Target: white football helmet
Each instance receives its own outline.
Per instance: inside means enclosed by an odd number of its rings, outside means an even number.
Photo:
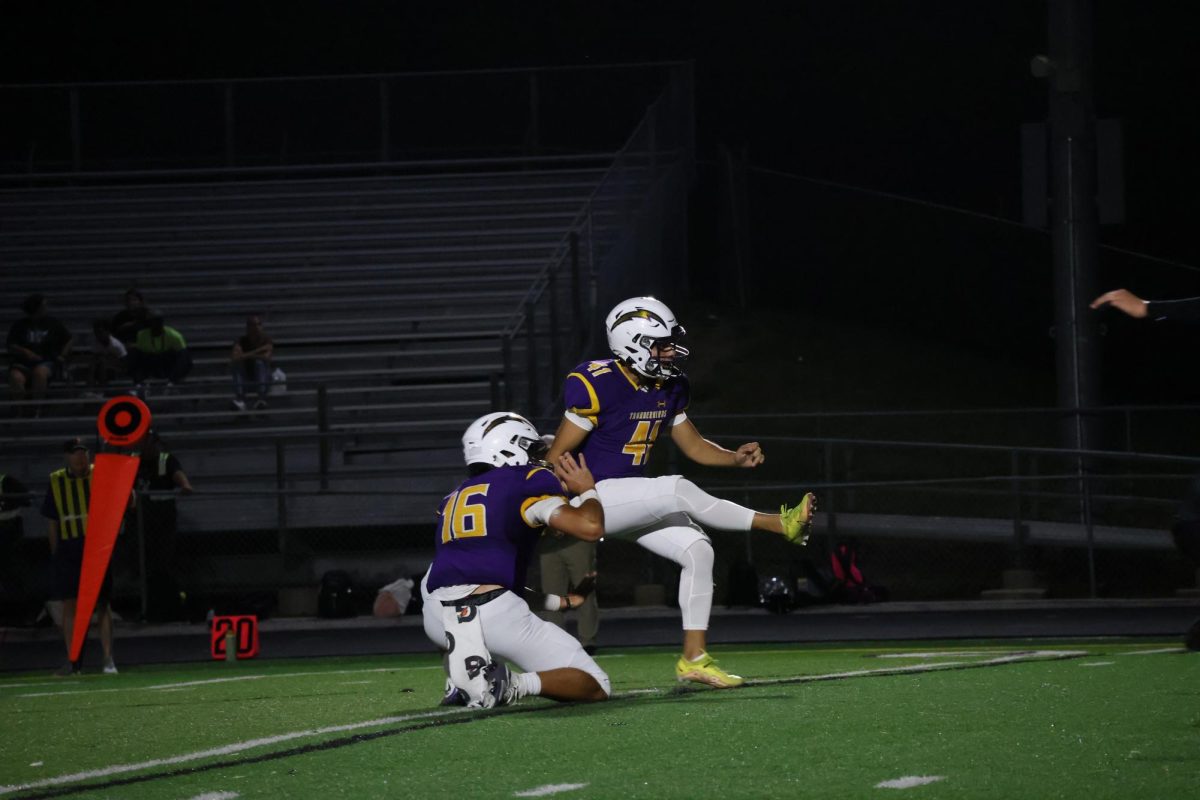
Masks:
[[[653,297],[635,297],[617,304],[605,319],[608,344],[615,357],[640,375],[652,379],[682,377],[689,351],[678,344],[678,340],[687,333],[677,322],[673,313],[665,304]],[[663,362],[651,354],[651,348],[657,344],[660,348],[669,344],[674,347],[674,358]]]
[[[541,460],[549,449],[533,425],[524,417],[513,412],[493,412],[478,418],[466,430],[462,438],[465,464],[484,464],[494,466],[524,465]]]

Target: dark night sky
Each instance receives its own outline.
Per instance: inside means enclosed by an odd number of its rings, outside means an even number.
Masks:
[[[1019,124],[1045,119],[1046,86],[1029,75],[1029,58],[1046,49],[1046,3],[939,0],[919,3],[834,1],[777,3],[387,2],[194,2],[145,4],[139,13],[111,11],[112,3],[22,3],[0,0],[0,78],[3,82],[265,76],[570,64],[663,59],[695,59],[701,158],[713,159],[719,143],[743,146],[756,164],[1020,220]],[[1190,3],[1147,3],[1134,0],[1097,0],[1095,17],[1096,111],[1124,122],[1127,222],[1102,229],[1104,242],[1191,264],[1200,264],[1200,247],[1194,234],[1200,129],[1193,86],[1199,68]],[[1100,283],[1117,282],[1150,294],[1200,293],[1200,274],[1127,259],[1107,259]],[[1014,283],[1003,303],[1019,305],[1024,287]]]
[[[111,11],[112,3],[39,4],[2,2],[0,65],[5,82],[251,76],[562,64],[679,58],[697,59],[701,143],[745,144],[756,163],[1019,218],[1018,125],[1045,117],[1045,85],[1029,76],[1028,59],[1046,48],[1045,2],[808,2],[748,4],[527,2],[517,3],[341,2],[196,2],[143,4],[139,13]],[[1200,135],[1191,84],[1199,73],[1187,3],[1099,2],[1096,15],[1096,93],[1098,114],[1122,117],[1126,123],[1130,218],[1125,230],[1105,231],[1109,240],[1193,263],[1200,262],[1195,238],[1176,235],[1192,218],[1195,161],[1187,152]]]

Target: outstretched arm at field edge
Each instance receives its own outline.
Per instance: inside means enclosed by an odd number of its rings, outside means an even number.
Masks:
[[[577,451],[582,445],[590,431],[580,427],[564,417],[556,431],[554,440],[547,454],[546,459],[551,465],[557,465],[560,457],[564,454]]]
[[[1147,314],[1147,302],[1125,289],[1119,289],[1105,293],[1093,300],[1090,306],[1093,310],[1106,306],[1110,306],[1134,318],[1145,318]]]
[[[1096,309],[1106,306],[1111,306],[1134,318],[1148,318],[1154,321],[1166,321],[1190,323],[1200,323],[1200,297],[1196,297],[1158,301],[1147,301],[1124,289],[1118,289],[1103,294],[1091,303],[1091,308]]]
[[[593,492],[578,508],[563,504],[550,515],[548,522],[551,528],[586,541],[597,541],[604,536],[604,511],[594,492],[595,481],[581,454],[577,463],[571,453],[564,453],[554,464],[555,472],[571,494],[582,495],[588,492]]]
[[[759,443],[753,442],[741,445],[736,451],[729,450],[703,437],[689,418],[671,427],[671,439],[689,459],[706,466],[719,466],[751,468],[763,463],[765,457]]]

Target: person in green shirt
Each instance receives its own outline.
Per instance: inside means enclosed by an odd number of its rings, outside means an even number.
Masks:
[[[129,371],[134,383],[141,386],[150,378],[167,379],[169,387],[183,382],[192,367],[192,359],[185,340],[178,330],[166,325],[161,312],[151,312],[147,321],[147,327],[138,332],[129,356]]]

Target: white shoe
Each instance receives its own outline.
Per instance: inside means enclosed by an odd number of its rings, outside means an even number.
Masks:
[[[231,404],[235,410],[243,412],[247,410],[246,401],[236,398],[231,401]]]
[[[114,675],[118,674],[118,670],[112,658],[108,658],[104,663],[103,668],[103,673],[109,675]]]

